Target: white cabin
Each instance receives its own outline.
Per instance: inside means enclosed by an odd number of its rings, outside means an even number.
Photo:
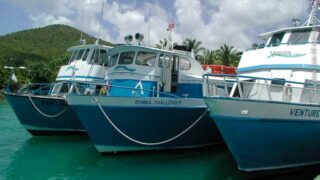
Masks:
[[[319,34],[320,26],[306,26],[302,27],[295,27],[282,29],[260,35],[260,37],[266,40],[265,46],[252,50],[248,50],[243,53],[242,57],[237,70],[239,75],[251,76],[268,78],[272,79],[277,78],[283,79],[289,81],[305,82],[306,80],[319,81],[320,79],[320,74],[319,72],[320,68],[319,63],[320,51],[318,50],[320,37]]]
[[[113,86],[110,91],[110,95],[115,96],[159,96],[156,92],[162,92],[182,97],[198,98],[202,97],[202,75],[205,73],[201,66],[188,52],[182,51],[168,51],[149,47],[133,45],[124,45],[118,46],[110,50],[110,60],[108,72],[105,79]],[[126,87],[128,88],[117,88],[117,86]],[[140,90],[133,90],[134,87]]]
[[[71,56],[68,64],[61,67],[57,76],[56,81],[84,81],[88,82],[93,81],[103,81],[107,70],[108,64],[108,52],[112,47],[102,45],[98,44],[90,44],[86,45],[80,45],[69,48],[67,51],[71,53]]]

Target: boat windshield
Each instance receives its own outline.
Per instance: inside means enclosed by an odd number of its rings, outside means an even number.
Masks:
[[[127,52],[122,52],[120,55],[120,57],[118,63],[120,65],[132,64],[134,57],[135,53],[134,51],[131,51]]]
[[[108,57],[107,50],[103,49],[95,49],[94,53],[92,55],[91,62],[95,63],[93,64],[98,64],[107,66],[108,64]]]
[[[74,50],[76,51],[72,51],[71,54],[72,54],[69,60],[69,64],[74,61],[75,58],[78,52],[78,50]]]
[[[280,45],[282,40],[285,33],[286,32],[282,32],[280,33],[274,34],[271,39],[269,45],[270,46],[279,46]]]
[[[292,31],[290,36],[288,40],[288,44],[305,44],[309,42],[309,38],[311,33],[311,30],[296,30]]]
[[[119,54],[114,54],[116,55],[112,55],[110,59],[109,67],[115,66],[117,63],[118,58]]]
[[[69,87],[67,83],[56,83],[52,89],[51,91],[51,95],[62,95],[68,93],[69,89]]]
[[[90,49],[86,49],[84,54],[82,58],[82,61],[85,61],[87,59]]]
[[[138,54],[135,62],[137,65],[148,66],[152,67],[154,65],[156,58],[156,56],[157,54],[153,52],[138,52]]]

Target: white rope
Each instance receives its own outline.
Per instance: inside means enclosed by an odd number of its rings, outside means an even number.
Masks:
[[[68,106],[62,111],[60,113],[53,115],[49,115],[44,113],[36,106],[31,97],[30,94],[28,96],[30,101],[36,110],[41,114],[46,117],[50,118],[54,118],[59,116],[65,112],[68,108]]]
[[[187,128],[186,129],[175,136],[166,140],[157,142],[147,143],[149,142],[144,142],[137,140],[133,138],[132,138],[120,130],[111,120],[107,115],[101,106],[97,99],[93,99],[93,100],[99,107],[101,111],[106,118],[113,127],[123,136],[129,140],[136,143],[141,145],[152,146],[164,144],[172,141],[178,138],[184,134],[197,124],[206,114],[208,112],[207,108],[206,110],[198,119]]]

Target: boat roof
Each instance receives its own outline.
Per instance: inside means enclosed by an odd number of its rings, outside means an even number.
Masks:
[[[278,33],[291,31],[296,30],[300,30],[315,29],[319,29],[320,27],[320,25],[315,25],[317,26],[309,26],[293,27],[289,27],[280,29],[273,31],[272,31],[265,33],[259,35],[258,37],[262,39],[267,39],[271,36]]]
[[[173,51],[161,49],[152,47],[137,45],[126,44],[124,45],[119,45],[111,49],[109,53],[112,55],[119,52],[124,51],[139,49],[145,50],[146,51],[157,52],[161,52],[170,54],[179,55],[189,56],[192,57],[191,53],[189,52],[177,50],[171,50]]]
[[[84,45],[79,45],[71,47],[67,49],[68,53],[69,51],[73,51],[75,50],[88,48],[95,47],[95,48],[98,47],[96,48],[110,49],[114,47],[98,44],[86,44]]]

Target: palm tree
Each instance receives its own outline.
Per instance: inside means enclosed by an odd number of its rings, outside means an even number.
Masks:
[[[156,44],[156,48],[163,49],[168,45],[168,41],[165,37],[164,39],[160,39],[159,42],[159,44]]]
[[[204,62],[202,63],[207,64],[219,64],[219,63],[216,58],[216,51],[207,49],[205,49],[204,52]]]
[[[170,43],[165,37],[164,39],[160,39],[159,42],[159,44],[156,44],[156,48],[163,49],[169,48],[167,49],[172,50],[172,46],[173,47],[178,43],[173,43],[173,45],[168,44]]]
[[[183,45],[184,45],[191,49],[195,54],[196,55],[198,55],[199,52],[205,50],[205,48],[201,47],[200,47],[202,43],[201,41],[197,41],[196,39],[187,38],[187,39],[183,41]]]
[[[225,44],[219,48],[216,52],[216,59],[220,61],[223,65],[230,66],[237,66],[240,60],[241,53],[240,53],[233,49],[235,48],[233,46],[229,46],[226,44]]]

